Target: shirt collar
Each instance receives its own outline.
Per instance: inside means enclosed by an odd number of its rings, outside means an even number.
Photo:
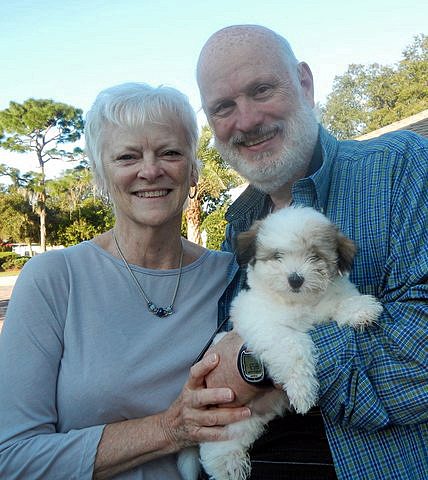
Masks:
[[[316,152],[318,147],[319,162],[316,169],[308,172],[309,176],[315,187],[317,198],[319,208],[323,211],[327,208],[328,196],[332,176],[331,173],[333,166],[334,160],[336,156],[338,147],[338,141],[332,136],[322,127],[320,126],[317,146],[315,149]]]
[[[314,150],[311,161],[308,168],[307,172],[306,177],[309,177],[316,173],[322,165],[323,162],[321,145],[320,136],[320,134],[318,134],[318,138]]]

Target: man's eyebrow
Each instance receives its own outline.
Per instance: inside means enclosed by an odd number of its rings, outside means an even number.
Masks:
[[[249,92],[247,91],[252,91],[257,87],[263,84],[266,84],[273,85],[277,83],[277,80],[271,76],[269,76],[265,75],[254,80],[247,84],[244,90],[244,91]]]

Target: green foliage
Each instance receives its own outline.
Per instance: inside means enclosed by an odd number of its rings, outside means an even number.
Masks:
[[[187,221],[185,213],[184,215],[183,213],[181,223],[181,227],[180,231],[182,236],[185,238],[187,238]]]
[[[0,271],[3,271],[3,264],[10,261],[10,260],[14,260],[18,258],[20,256],[13,252],[0,252]]]
[[[23,257],[13,252],[0,252],[0,271],[4,271],[15,270],[21,269],[25,263],[29,260],[29,257]]]
[[[227,222],[224,216],[226,212],[229,205],[226,203],[215,210],[206,217],[201,226],[201,230],[207,232],[207,242],[206,247],[212,249],[217,250],[221,250],[221,244],[224,239]]]
[[[23,191],[12,186],[9,191],[0,193],[0,238],[7,241],[19,243],[26,242],[36,242],[38,239],[38,221],[37,216],[34,212],[30,203],[23,194]]]
[[[0,129],[1,135],[0,146],[7,150],[19,152],[43,151],[48,157],[53,157],[58,151],[55,145],[70,142],[74,142],[80,138],[83,128],[82,111],[66,104],[44,99],[37,100],[31,98],[20,104],[12,101],[7,109],[0,111]],[[45,149],[49,146],[49,150]]]
[[[81,218],[76,220],[72,223],[66,226],[64,230],[60,234],[59,238],[62,245],[67,246],[74,245],[82,241],[92,239],[97,233],[97,229],[92,225],[85,219]]]
[[[368,66],[351,64],[344,75],[336,77],[333,84],[333,91],[327,98],[326,104],[322,109],[322,121],[329,131],[341,139],[351,138],[382,127],[428,108],[428,37],[422,34],[414,38],[413,44],[406,48],[403,53],[403,58],[393,66],[383,66],[375,63]]]
[[[24,179],[23,179],[19,170],[17,169],[4,164],[0,164],[0,176],[5,176],[9,177],[13,187],[18,188],[23,186]]]
[[[112,208],[103,199],[97,196],[93,187],[90,173],[86,165],[82,164],[73,169],[68,170],[58,179],[46,181],[47,200],[46,205],[46,211],[48,227],[47,238],[50,244],[72,245],[88,239],[109,229],[114,224]],[[13,242],[25,243],[38,242],[38,218],[34,211],[37,207],[37,182],[33,185],[33,176],[29,174],[21,175],[18,170],[17,178],[26,178],[26,188],[11,186],[0,191],[0,238]]]
[[[10,258],[14,258],[19,256],[14,252],[10,251],[6,251],[8,252],[0,252],[0,264],[2,263],[6,260]]]
[[[202,170],[200,174],[198,185],[198,191],[196,197],[188,202],[188,208],[186,209],[187,231],[189,240],[200,243],[201,222],[206,215],[220,206],[228,199],[227,191],[231,188],[240,184],[244,181],[236,172],[229,168],[212,144],[212,133],[209,127],[204,126],[199,141],[197,155],[202,164]]]
[[[73,169],[66,170],[61,177],[47,182],[46,187],[48,197],[47,204],[49,206],[54,205],[61,208],[62,210],[70,213],[80,208],[80,204],[85,200],[96,196],[91,173],[87,166],[79,165]]]
[[[3,271],[20,270],[30,258],[28,257],[24,257],[18,256],[15,258],[10,258],[3,262],[1,266],[1,267]]]
[[[197,155],[203,165],[198,184],[198,194],[204,209],[213,210],[224,203],[227,198],[224,197],[224,193],[231,188],[238,186],[244,182],[243,178],[237,173],[229,167],[212,144],[212,132],[209,126],[203,126],[199,142]]]
[[[70,159],[79,158],[82,154],[81,148],[76,148],[70,153],[58,147],[65,143],[78,141],[83,131],[83,124],[82,111],[66,104],[43,99],[39,100],[30,99],[21,104],[11,101],[8,108],[0,112],[0,147],[10,151],[25,153],[34,153],[36,157],[41,170],[38,176],[34,176],[32,182],[28,182],[26,186],[32,197],[32,204],[34,211],[40,216],[40,240],[42,249],[45,249],[46,239],[46,188],[45,165],[49,160],[66,158]]]
[[[78,209],[73,211],[68,221],[63,223],[59,228],[58,233],[58,243],[65,246],[74,245],[82,241],[91,239],[95,236],[100,234],[109,229],[114,225],[114,217],[111,207],[103,202],[100,198],[87,198],[80,202]]]

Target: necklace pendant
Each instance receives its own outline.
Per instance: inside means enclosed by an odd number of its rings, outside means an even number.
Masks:
[[[179,270],[176,284],[175,288],[170,305],[166,307],[159,307],[149,300],[141,285],[134,274],[129,265],[119,245],[115,234],[115,230],[113,228],[111,231],[118,253],[135,284],[145,301],[149,312],[158,317],[161,318],[171,315],[174,313],[173,307],[176,297],[179,286],[182,273],[183,259],[184,251],[182,241],[181,244],[181,251],[179,265]]]
[[[173,312],[172,308],[170,307],[164,308],[160,307],[156,315],[161,318],[164,317],[171,315]]]
[[[170,315],[174,312],[173,311],[172,305],[169,306],[164,308],[162,307],[158,307],[154,304],[152,302],[148,302],[147,305],[150,312],[160,318],[162,318]]]

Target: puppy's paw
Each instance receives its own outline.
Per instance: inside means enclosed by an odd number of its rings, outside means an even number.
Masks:
[[[318,383],[315,377],[309,376],[303,377],[296,377],[287,382],[284,388],[287,394],[290,403],[298,414],[306,414],[316,403],[318,394]]]
[[[245,480],[249,477],[251,470],[250,458],[246,452],[241,450],[232,450],[221,456],[206,458],[201,458],[201,460],[205,470],[210,477],[210,479],[221,480]]]
[[[381,303],[374,297],[370,295],[360,295],[362,296],[354,297],[351,299],[346,307],[345,312],[342,312],[342,316],[346,323],[351,326],[362,330],[365,327],[370,325],[376,320],[383,310]]]

